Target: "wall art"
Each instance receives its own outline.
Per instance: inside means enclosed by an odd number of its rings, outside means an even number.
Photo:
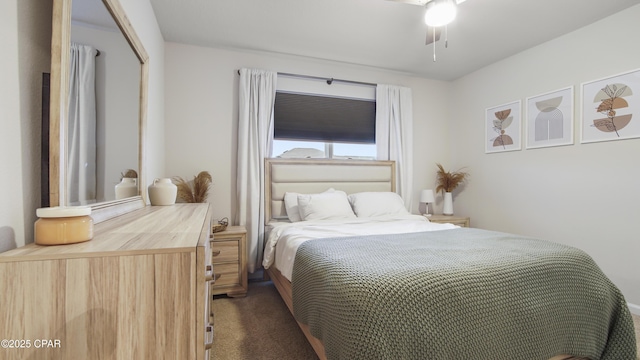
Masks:
[[[582,84],[582,97],[581,143],[627,139],[640,137],[640,69]]]
[[[485,153],[490,153],[521,150],[521,100],[509,103],[493,107],[486,109],[485,126]]]
[[[569,87],[527,98],[526,103],[526,149],[555,146],[570,145],[574,144],[573,127],[574,120],[573,115],[574,102],[573,99],[573,87]]]

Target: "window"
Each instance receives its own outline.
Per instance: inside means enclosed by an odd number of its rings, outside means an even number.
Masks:
[[[375,138],[375,100],[313,94],[306,94],[287,91],[277,91],[276,96],[274,114],[274,140],[272,156],[279,157],[326,158],[338,158],[375,159],[376,155]]]
[[[273,157],[294,158],[325,158],[325,146],[324,142],[304,141],[278,140],[274,138],[272,154]]]
[[[332,158],[353,159],[376,159],[376,144],[354,144],[334,143],[333,145]]]

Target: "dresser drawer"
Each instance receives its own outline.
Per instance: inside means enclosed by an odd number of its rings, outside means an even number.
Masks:
[[[239,245],[238,241],[213,241],[211,245],[212,245],[213,263],[229,262],[237,262],[239,258]]]
[[[235,285],[240,284],[240,272],[238,263],[224,263],[214,265],[214,271],[216,279],[215,284],[216,287],[220,287],[230,285]]]

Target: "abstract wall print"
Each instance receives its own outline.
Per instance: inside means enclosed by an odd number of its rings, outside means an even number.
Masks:
[[[521,100],[486,109],[485,128],[485,153],[489,153],[519,150],[521,149]]]
[[[573,110],[574,106],[573,95],[573,87],[566,88],[527,98],[526,141],[526,149],[554,146],[569,145],[573,145]]]
[[[640,68],[629,72],[582,84],[582,100],[581,143],[636,138],[640,137]]]

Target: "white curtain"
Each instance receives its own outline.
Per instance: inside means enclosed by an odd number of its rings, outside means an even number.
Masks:
[[[262,70],[246,69],[240,69],[239,96],[239,107],[237,177],[237,189],[238,203],[236,220],[239,225],[244,225],[247,229],[247,259],[248,271],[252,274],[262,261],[264,242],[265,209],[264,172],[264,159],[270,156],[273,138],[273,112],[276,90],[277,73]]]
[[[92,46],[71,43],[70,60],[70,78],[68,102],[69,106],[69,112],[67,138],[68,148],[67,176],[67,199],[70,204],[83,204],[95,202],[96,196],[96,108],[95,85],[95,59],[97,52]]]
[[[376,143],[378,160],[396,160],[396,190],[403,200],[407,209],[411,211],[412,199],[413,174],[412,143],[412,112],[412,93],[410,88],[378,84],[376,88]]]

